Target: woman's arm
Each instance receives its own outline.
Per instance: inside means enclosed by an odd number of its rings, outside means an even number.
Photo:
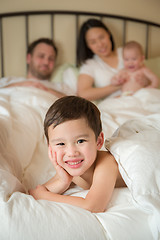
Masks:
[[[78,96],[83,97],[87,99],[93,101],[91,100],[96,100],[104,98],[113,93],[121,88],[121,86],[119,86],[109,85],[104,87],[98,88],[93,86],[94,82],[94,79],[88,75],[86,74],[80,74],[78,80]]]

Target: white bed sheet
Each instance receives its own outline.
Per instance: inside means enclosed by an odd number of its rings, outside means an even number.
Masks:
[[[119,239],[128,240],[142,240],[140,239],[150,240],[154,239],[153,234],[148,223],[149,215],[142,209],[140,209],[135,206],[132,195],[128,188],[120,189],[115,189],[110,205],[105,213],[101,213],[93,214],[83,209],[65,204],[56,203],[43,200],[35,201],[32,196],[27,195],[25,192],[29,189],[48,180],[55,172],[47,156],[47,145],[43,133],[43,122],[45,114],[48,108],[56,99],[53,95],[49,94],[44,91],[29,87],[15,87],[0,89],[0,179],[1,183],[0,188],[0,240],[12,239],[16,240],[29,239],[47,240],[54,239],[81,239],[114,240]],[[102,118],[105,134],[109,138],[120,124],[134,116],[133,110],[130,110],[130,114],[127,114],[127,106],[126,109],[119,104],[120,110],[118,110],[117,102],[121,99],[113,99],[113,106],[115,106],[115,113],[111,104],[111,98],[108,104],[107,100],[100,105],[102,112]],[[141,100],[143,108],[141,113],[139,108],[136,112],[136,104],[135,107],[135,116],[145,116],[160,110],[160,97],[158,89],[152,96],[151,90],[137,94],[137,99]],[[70,190],[66,194],[85,196],[86,192],[78,188]],[[144,99],[145,95],[148,102],[146,106]],[[121,100],[123,105],[130,102]],[[154,103],[150,104],[149,95]],[[107,119],[104,118],[107,110]],[[117,111],[119,118],[115,117]],[[152,105],[152,109],[146,110]],[[107,130],[112,127],[110,132]]]
[[[105,134],[106,138],[111,136],[118,127],[126,121],[133,118],[145,116],[156,113],[160,113],[160,89],[146,88],[147,89],[142,89],[138,91],[133,95],[131,96],[125,96],[114,98],[107,98],[102,101],[98,104],[98,106],[102,114],[101,115],[103,126],[103,130]]]

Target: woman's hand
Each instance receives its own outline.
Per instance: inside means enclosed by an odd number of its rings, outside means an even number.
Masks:
[[[123,85],[127,80],[128,82],[128,74],[127,73],[123,71],[124,72],[121,72],[115,75],[111,80],[111,84],[115,86],[118,86]]]

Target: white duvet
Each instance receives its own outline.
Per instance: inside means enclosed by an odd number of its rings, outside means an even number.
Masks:
[[[106,144],[117,160],[122,175],[129,188],[115,189],[113,196],[106,212],[94,214],[80,208],[65,204],[46,201],[44,200],[37,201],[27,194],[28,189],[46,181],[55,173],[53,167],[48,159],[46,142],[43,132],[43,119],[48,108],[56,99],[53,95],[49,94],[44,91],[33,88],[14,87],[8,88],[0,89],[0,199],[0,240],[6,240],[10,239],[17,240],[53,240],[72,240],[93,239],[115,240],[119,239],[128,240],[146,240],[159,239],[160,230],[159,226],[160,212],[159,188],[160,184],[160,149],[159,151],[160,134],[160,90],[142,90],[137,92],[135,96],[123,98],[111,99],[104,101],[99,105],[102,113],[103,128],[107,139]],[[74,188],[64,194],[83,196],[88,192],[78,188]],[[139,119],[132,120],[124,125],[111,137],[112,133],[122,124],[129,119],[138,118]],[[136,135],[135,129],[139,129]]]

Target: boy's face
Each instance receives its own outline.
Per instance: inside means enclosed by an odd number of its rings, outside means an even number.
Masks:
[[[144,57],[140,52],[140,51],[134,48],[132,49],[124,49],[123,55],[124,61],[124,65],[127,70],[131,72],[137,71],[138,69],[142,67],[143,63]]]
[[[103,133],[101,133],[97,140],[93,131],[87,124],[86,120],[83,118],[80,119],[67,121],[57,126],[53,129],[53,126],[51,125],[48,130],[50,158],[54,157],[56,152],[57,160],[58,164],[64,168],[71,176],[80,176],[84,173],[91,167],[95,160],[97,155],[97,151],[102,147],[103,143]]]

